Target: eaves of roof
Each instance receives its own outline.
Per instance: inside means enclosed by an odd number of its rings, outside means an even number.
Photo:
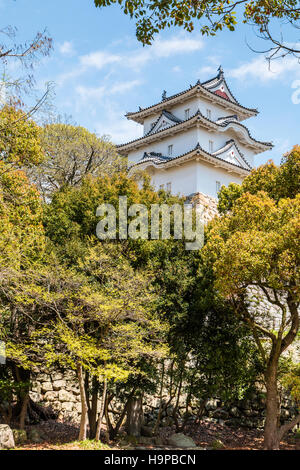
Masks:
[[[236,126],[240,127],[246,131],[250,140],[255,147],[260,146],[262,150],[266,150],[273,147],[273,144],[269,142],[262,142],[257,140],[251,136],[249,129],[238,121],[234,120],[226,121],[221,124],[213,121],[206,117],[198,110],[193,116],[188,119],[153,133],[149,133],[146,135],[134,140],[117,146],[121,154],[131,149],[138,148],[144,145],[156,140],[157,137],[162,137],[167,136],[175,132],[179,132],[184,130],[189,127],[191,127],[195,124],[200,121],[207,127],[213,130],[217,131],[221,129],[225,129],[230,126]]]
[[[167,168],[184,162],[185,161],[190,160],[197,156],[201,157],[205,160],[215,165],[218,162],[221,166],[229,171],[233,171],[239,174],[246,175],[252,170],[248,169],[241,166],[227,161],[215,155],[204,150],[198,142],[195,148],[187,152],[168,161],[162,161],[158,162],[147,158],[147,162],[142,160],[134,164],[130,167],[128,171],[130,171],[134,168],[143,164],[148,163],[152,163],[155,167],[160,168],[162,167]]]
[[[244,115],[244,118],[254,116],[258,114],[258,109],[249,108],[242,106],[238,101],[234,102],[216,94],[204,86],[199,81],[195,85],[183,91],[166,98],[160,102],[150,106],[142,109],[136,112],[128,112],[125,116],[129,119],[135,120],[137,122],[142,123],[145,117],[150,115],[161,111],[169,105],[170,106],[178,100],[178,98],[185,96],[186,99],[190,98],[196,93],[201,93],[212,99],[222,106],[228,107],[233,109],[240,114]],[[229,86],[228,89],[231,93]]]

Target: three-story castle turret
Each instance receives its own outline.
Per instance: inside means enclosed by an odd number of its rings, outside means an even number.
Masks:
[[[131,172],[140,169],[146,170],[151,176],[152,182],[156,189],[164,189],[175,194],[188,195],[199,192],[215,198],[222,184],[227,185],[231,182],[241,183],[243,179],[252,169],[255,155],[273,147],[271,143],[259,141],[253,138],[243,121],[258,114],[257,110],[244,107],[236,99],[231,92],[225,80],[223,71],[220,66],[217,76],[205,82],[199,81],[188,89],[169,97],[164,92],[161,101],[146,108],[141,108],[136,112],[127,113],[126,117],[143,125],[144,131],[142,137],[118,146],[119,152],[128,157]]]

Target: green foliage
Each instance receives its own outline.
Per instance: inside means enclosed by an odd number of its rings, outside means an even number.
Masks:
[[[42,162],[44,158],[44,154],[42,148],[40,140],[41,134],[41,130],[33,120],[27,118],[26,113],[20,109],[17,109],[13,106],[6,105],[0,109],[0,161],[19,167],[36,165]]]
[[[284,387],[289,391],[290,395],[294,401],[298,404],[299,410],[300,408],[300,365],[292,362],[293,363],[290,363],[288,368],[283,375],[281,379],[281,382]]]
[[[240,0],[242,1],[229,0],[222,2],[218,0],[204,0],[196,2],[183,0],[178,2],[174,0],[167,0],[163,2],[147,2],[143,0],[94,0],[95,7],[105,7],[114,4],[118,4],[123,12],[135,20],[136,24],[136,35],[138,40],[145,44],[151,44],[155,35],[160,31],[173,26],[183,27],[186,31],[190,32],[194,30],[199,20],[202,21],[200,28],[201,34],[214,36],[217,32],[227,29],[234,31],[238,22],[238,15],[242,16],[241,22],[253,24],[257,27],[259,31],[264,31],[271,21],[275,19],[293,22],[297,22],[300,16],[300,11],[297,7],[297,0],[274,0],[270,1],[262,0]]]
[[[256,196],[245,192],[236,202],[230,214],[216,222],[209,233],[209,241],[205,250],[206,255],[213,246],[215,259],[214,270],[217,278],[216,287],[226,294],[235,293],[250,285],[266,286],[278,290],[289,292],[295,302],[299,302],[299,292],[297,287],[299,283],[299,273],[298,269],[300,257],[298,241],[299,237],[300,195],[293,199],[281,199],[278,204],[263,192],[259,192]]]
[[[299,193],[300,187],[300,146],[295,146],[292,150],[286,154],[282,159],[281,165],[277,166],[271,161],[257,168],[252,170],[250,174],[244,179],[242,185],[238,185],[234,183],[229,184],[228,187],[223,186],[219,194],[218,209],[221,214],[224,214],[231,210],[236,200],[244,193],[256,194],[260,191],[264,191],[271,198],[277,202],[282,198],[294,198]]]
[[[85,441],[80,441],[76,442],[76,440],[73,444],[75,445],[79,445],[82,449],[87,450],[111,450],[111,447],[108,445],[104,444],[99,441],[89,440],[83,440]]]
[[[45,197],[50,196],[55,191],[65,186],[75,186],[81,183],[81,182],[86,175],[101,176],[112,174],[126,168],[126,160],[118,155],[115,147],[108,140],[105,136],[100,138],[86,129],[80,126],[75,126],[68,124],[57,123],[47,125],[42,129],[41,138],[42,146],[46,157],[43,164],[33,170],[31,175],[40,190]]]
[[[267,393],[267,410],[265,432],[265,444],[267,448],[277,447],[282,436],[294,422],[279,429],[279,404],[274,398],[277,394],[279,364],[281,355],[296,341],[299,328],[299,304],[300,300],[299,279],[300,251],[299,247],[300,231],[300,211],[299,172],[295,176],[293,172],[299,168],[300,149],[296,146],[283,160],[282,164],[279,168],[270,162],[252,172],[243,182],[240,196],[231,188],[221,191],[221,206],[223,210],[223,216],[211,222],[207,232],[207,242],[202,252],[203,262],[213,274],[215,288],[225,298],[229,300],[238,318],[243,321],[250,327],[261,357]],[[293,369],[285,378],[285,385],[289,387],[292,393],[296,396],[298,387],[297,369]],[[274,308],[262,304],[262,297]]]

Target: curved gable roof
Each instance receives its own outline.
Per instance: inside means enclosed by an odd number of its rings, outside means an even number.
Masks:
[[[121,153],[128,151],[134,148],[138,148],[148,143],[152,142],[159,136],[164,137],[173,132],[181,132],[190,127],[197,125],[201,125],[211,130],[225,132],[230,129],[239,134],[240,136],[247,144],[260,151],[264,151],[273,147],[272,143],[259,141],[253,138],[248,128],[234,118],[235,116],[224,117],[224,119],[220,118],[215,122],[206,117],[198,110],[195,114],[188,119],[163,128],[149,133],[139,138],[117,146]]]
[[[173,114],[165,110],[164,109],[149,131],[144,137],[157,132],[161,130],[171,126],[182,122],[182,120],[178,118]]]
[[[157,158],[155,155],[147,154],[147,158],[143,158],[136,163],[132,164],[128,170],[130,172],[136,167],[141,167],[145,169],[150,166],[157,168],[167,168],[196,158],[196,159],[200,158],[215,166],[220,166],[230,171],[234,171],[239,174],[246,175],[251,171],[251,167],[243,157],[243,162],[238,161],[231,161],[226,158],[226,154],[230,149],[234,147],[239,155],[242,155],[239,150],[234,141],[229,141],[221,148],[217,152],[210,153],[203,149],[199,143],[192,149],[184,154],[171,158],[161,156]]]
[[[232,93],[226,81],[222,71],[222,73],[212,79],[202,83],[198,80],[194,86],[190,85],[188,89],[168,97],[164,97],[161,101],[153,105],[143,108],[139,107],[139,111],[126,113],[126,117],[142,124],[145,117],[146,117],[159,112],[173,106],[180,101],[184,101],[198,94],[205,96],[209,99],[226,108],[231,108],[236,113],[240,114],[241,118],[244,119],[258,114],[257,109],[244,107],[237,100]],[[224,91],[220,90],[224,86]]]

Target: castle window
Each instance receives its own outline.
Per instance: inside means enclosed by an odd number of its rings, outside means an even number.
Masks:
[[[206,112],[208,120],[209,119],[211,119],[211,109],[207,108]]]
[[[167,192],[171,192],[171,182],[169,182],[166,184],[166,188]]]
[[[160,191],[164,190],[164,184],[162,184],[159,186],[159,190],[162,190]]]
[[[212,153],[213,151],[213,146],[214,148],[213,141],[210,140],[209,143],[209,152]]]
[[[172,156],[173,152],[173,145],[169,145],[168,148],[168,156]]]
[[[189,119],[190,117],[190,109],[189,108],[185,110],[185,120]]]
[[[216,193],[218,194],[221,188],[221,184],[220,181],[216,181]]]

